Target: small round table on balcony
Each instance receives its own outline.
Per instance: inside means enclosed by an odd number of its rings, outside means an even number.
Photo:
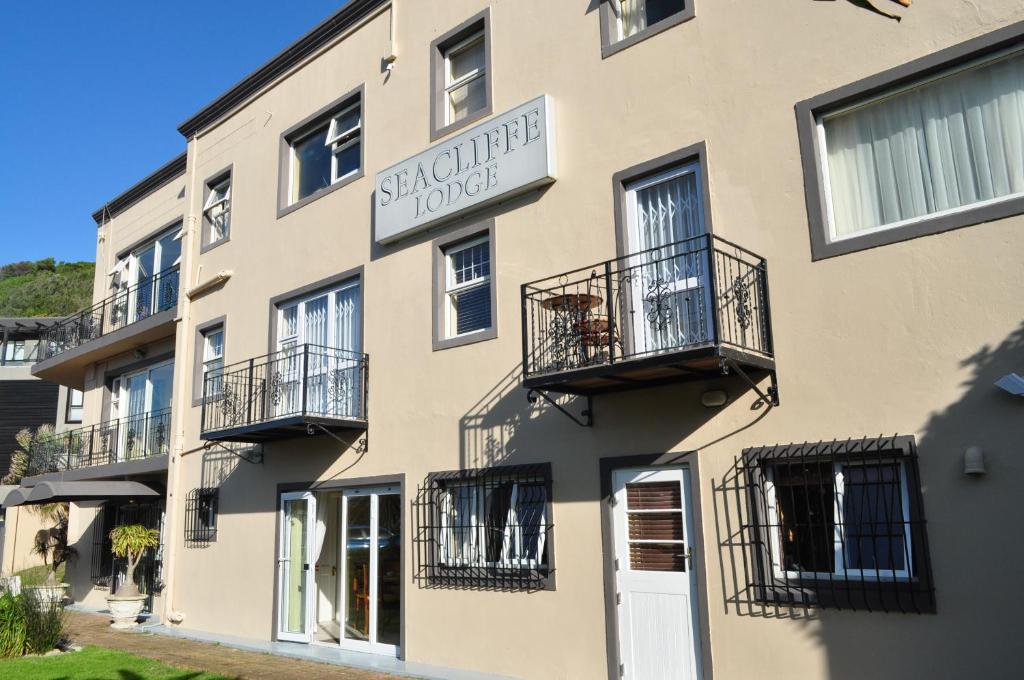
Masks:
[[[615,342],[609,319],[606,315],[595,314],[594,310],[599,309],[605,300],[602,296],[590,293],[561,293],[549,296],[540,302],[543,308],[555,312],[550,324],[550,330],[554,364],[563,370],[577,368],[610,360],[605,351],[610,341]]]

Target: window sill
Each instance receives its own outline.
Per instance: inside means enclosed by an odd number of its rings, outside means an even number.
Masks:
[[[433,345],[433,351],[443,350],[467,345],[494,339],[497,338],[497,329],[495,325],[489,328],[460,336],[449,338],[434,338]]]
[[[693,19],[696,15],[692,0],[687,7],[682,11],[647,27],[638,33],[609,44],[602,45],[601,57],[604,59],[677,25]]]
[[[323,188],[312,194],[298,201],[287,206],[278,208],[277,217],[279,219],[307,205],[340,189],[363,177],[365,173],[362,167],[358,171],[339,180],[328,187]]]
[[[492,114],[493,110],[491,102],[489,100],[486,106],[463,119],[440,128],[432,128],[430,141],[434,142],[454,132],[470,125]]]
[[[200,247],[200,255],[204,254],[230,241],[230,232],[228,235],[214,242],[210,243],[202,243]]]

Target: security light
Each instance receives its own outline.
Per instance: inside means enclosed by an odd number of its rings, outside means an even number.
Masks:
[[[1011,394],[1018,396],[1024,396],[1024,377],[1014,373],[1009,373],[995,382],[996,386]]]

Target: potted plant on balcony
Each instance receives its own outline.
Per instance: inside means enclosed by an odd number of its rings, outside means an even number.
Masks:
[[[117,526],[110,532],[111,550],[115,557],[126,559],[127,563],[125,579],[116,594],[111,594],[106,598],[113,621],[111,625],[115,628],[131,628],[137,625],[137,620],[145,604],[147,596],[139,591],[135,578],[135,572],[146,550],[158,548],[159,544],[159,531],[139,524]]]
[[[76,555],[75,549],[68,545],[68,507],[66,503],[55,503],[35,506],[32,511],[53,525],[37,532],[33,541],[32,552],[42,557],[45,564],[48,568],[48,576],[42,585],[29,585],[24,588],[28,596],[34,597],[45,604],[50,605],[62,602],[69,584],[57,581],[59,568]]]

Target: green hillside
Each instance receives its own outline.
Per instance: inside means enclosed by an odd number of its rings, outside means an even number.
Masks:
[[[53,258],[47,258],[34,262],[24,261],[0,266],[0,316],[60,316],[70,314],[91,304],[94,268],[93,262],[55,262]]]

